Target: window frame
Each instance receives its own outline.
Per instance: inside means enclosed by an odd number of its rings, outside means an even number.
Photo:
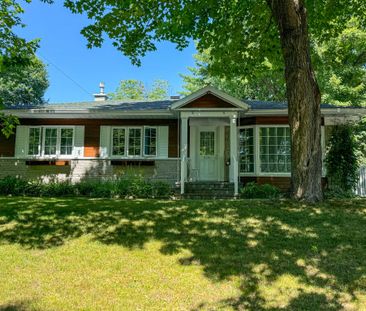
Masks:
[[[256,165],[257,161],[256,159],[257,155],[256,145],[257,147],[256,137],[257,135],[256,130],[256,126],[254,125],[251,125],[247,126],[239,126],[238,129],[238,144],[237,142],[238,150],[238,156],[239,162],[238,160],[239,168],[239,172],[240,176],[256,176],[257,174],[257,169]],[[242,130],[243,129],[253,129],[253,172],[241,172],[240,167],[241,167],[240,158],[240,130]]]
[[[75,147],[75,137],[76,127],[71,125],[61,125],[63,126],[57,125],[42,125],[38,126],[28,126],[27,144],[26,148],[27,156],[25,157],[32,159],[69,159],[74,157]],[[57,154],[47,155],[45,153],[45,135],[46,129],[50,129],[49,128],[53,129],[57,129],[56,153]],[[72,153],[69,155],[61,155],[61,129],[73,129],[72,144]],[[29,145],[30,129],[32,128],[36,128],[40,129],[41,133],[40,137],[39,152],[37,155],[29,155]]]
[[[253,128],[254,148],[254,172],[240,172],[240,161],[238,161],[239,169],[238,167],[239,172],[239,176],[262,177],[260,176],[267,177],[290,177],[292,172],[261,172],[260,147],[260,128],[289,128],[289,125],[285,124],[258,124],[256,125],[252,125],[238,126],[237,138],[238,140],[238,154],[239,154],[240,142],[240,129]],[[239,157],[240,155],[238,155],[238,159]]]
[[[143,154],[144,140],[144,127],[140,126],[112,126],[110,132],[110,146],[109,157],[113,159],[124,159],[131,158],[135,159],[142,158],[144,153]],[[114,129],[124,129],[125,131],[125,150],[124,155],[113,155],[113,133]],[[129,152],[129,130],[132,129],[139,129],[141,132],[140,149],[141,151],[139,155],[130,155]]]
[[[142,147],[143,149],[143,153],[142,153],[144,157],[146,157],[153,158],[158,156],[158,135],[158,127],[156,126],[143,126],[143,143]],[[154,155],[150,154],[146,154],[145,151],[145,136],[146,138],[145,131],[147,129],[155,129],[156,131],[156,142],[155,153]]]
[[[29,128],[28,126],[27,142],[26,151],[27,157],[40,157],[42,152],[42,151],[43,131],[42,126],[30,126]],[[38,144],[38,153],[36,154],[29,154],[29,148],[30,140],[29,142],[30,134],[31,129],[39,129],[40,131],[39,139]]]
[[[285,124],[270,124],[266,125],[262,124],[264,125],[257,125],[257,137],[256,141],[257,147],[256,146],[257,156],[256,154],[257,162],[257,167],[258,175],[261,176],[265,176],[286,177],[290,177],[291,175],[291,170],[290,168],[290,172],[262,172],[261,168],[261,164],[260,155],[261,157],[260,148],[260,132],[262,128],[289,128],[289,125]],[[290,160],[291,158],[291,141],[290,143]],[[291,138],[291,132],[290,134],[290,140]]]

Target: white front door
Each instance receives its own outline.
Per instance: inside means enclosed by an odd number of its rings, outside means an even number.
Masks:
[[[216,127],[199,127],[198,134],[198,161],[199,175],[199,179],[205,181],[203,180],[211,181],[218,180],[219,175],[218,160],[218,132]]]

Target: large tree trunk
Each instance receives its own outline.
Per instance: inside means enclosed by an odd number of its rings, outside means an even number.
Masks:
[[[303,0],[267,0],[279,29],[283,55],[285,63],[285,74],[289,112],[289,121],[291,133],[292,161],[292,189],[294,198],[312,202],[320,201],[322,197],[321,179],[322,169],[321,130],[320,93],[311,64],[307,20],[307,13]]]

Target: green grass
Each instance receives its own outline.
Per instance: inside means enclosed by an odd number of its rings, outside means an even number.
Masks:
[[[366,200],[333,201],[314,206],[285,201],[183,201],[68,199],[0,198],[0,310],[246,310],[366,310]]]

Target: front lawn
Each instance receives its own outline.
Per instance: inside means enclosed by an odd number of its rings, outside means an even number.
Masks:
[[[284,201],[182,201],[71,199],[0,198],[0,310],[262,310],[366,310],[366,200],[335,201],[313,206]]]

